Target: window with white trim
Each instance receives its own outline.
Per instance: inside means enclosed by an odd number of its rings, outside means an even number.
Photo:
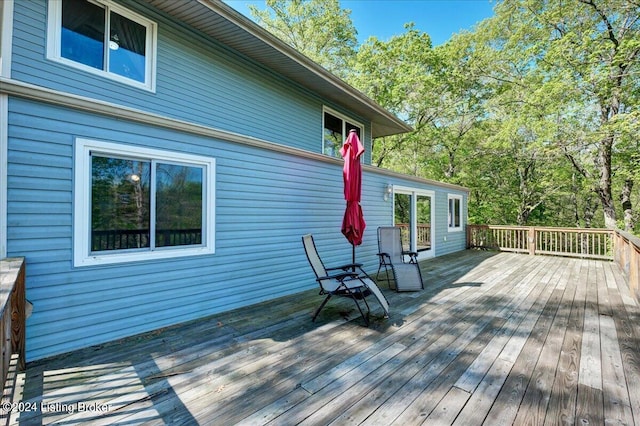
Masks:
[[[462,196],[453,194],[448,194],[448,227],[449,231],[462,231]]]
[[[214,253],[214,193],[215,159],[191,155],[83,139],[77,139],[75,151],[74,246],[74,265],[79,266],[205,254]]]
[[[324,108],[323,113],[323,143],[322,152],[327,155],[334,157],[341,158],[340,152],[339,152],[351,129],[355,129],[359,137],[362,138],[363,132],[363,126],[360,124],[343,116],[338,113],[327,108]]]
[[[122,82],[154,91],[156,35],[156,24],[149,20],[109,0],[49,0],[47,57],[77,68]]]

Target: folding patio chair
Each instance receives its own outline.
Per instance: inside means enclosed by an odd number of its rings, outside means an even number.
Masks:
[[[395,287],[395,291],[416,291],[424,288],[420,270],[417,260],[417,253],[403,250],[401,234],[401,228],[397,227],[378,227],[379,266],[377,276],[378,277],[383,267],[390,290]],[[405,256],[409,256],[409,262],[405,261]],[[393,281],[394,287],[391,284]]]
[[[312,321],[315,321],[320,312],[332,296],[349,297],[354,301],[367,326],[369,325],[369,315],[370,309],[366,299],[367,296],[372,295],[377,299],[384,311],[385,317],[389,317],[389,306],[387,300],[375,283],[362,269],[360,264],[346,264],[338,267],[326,268],[318,254],[316,246],[312,235],[308,234],[301,237],[307,258],[316,276],[316,280],[320,287],[320,295],[326,295],[326,297],[314,313]],[[363,300],[367,309],[367,314],[364,313],[358,300]]]

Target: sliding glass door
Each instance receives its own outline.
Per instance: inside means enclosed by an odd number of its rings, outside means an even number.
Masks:
[[[410,188],[394,187],[394,226],[399,226],[402,230],[402,235],[403,249],[418,252],[420,258],[434,257],[434,253],[432,233],[432,225],[434,221],[434,214],[433,207],[434,193],[431,191],[419,190]]]

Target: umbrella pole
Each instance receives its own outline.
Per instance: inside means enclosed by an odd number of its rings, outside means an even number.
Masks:
[[[356,257],[355,256],[355,244],[352,243],[352,264],[355,264]],[[354,273],[355,271],[355,266],[352,267],[353,271]]]

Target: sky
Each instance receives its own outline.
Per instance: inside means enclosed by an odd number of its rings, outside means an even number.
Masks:
[[[375,36],[379,39],[385,41],[394,35],[405,33],[404,23],[414,22],[415,28],[430,35],[434,46],[440,45],[450,39],[452,35],[465,29],[471,30],[476,23],[493,15],[493,9],[496,1],[482,0],[341,0],[340,4],[343,9],[350,9],[352,21],[358,32],[358,39],[361,43],[371,36]],[[261,9],[266,8],[264,0],[224,0],[231,6],[251,19],[248,5],[252,4]]]

